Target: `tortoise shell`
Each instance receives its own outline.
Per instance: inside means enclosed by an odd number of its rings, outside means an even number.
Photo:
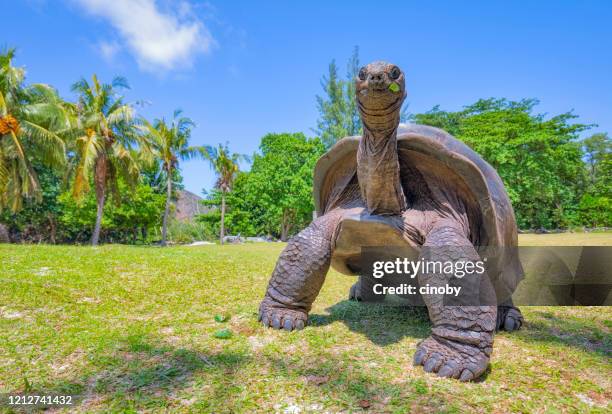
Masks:
[[[477,215],[473,228],[474,235],[473,241],[479,253],[491,248],[497,252],[490,267],[489,274],[498,293],[513,291],[523,275],[516,248],[518,243],[517,227],[513,209],[503,183],[495,169],[467,145],[440,129],[428,126],[411,124],[400,124],[397,134],[397,148],[403,187],[410,174],[406,168],[416,168],[423,176],[434,175],[443,176],[445,181],[450,185],[456,186],[473,205]],[[357,165],[356,156],[360,136],[352,136],[341,139],[325,154],[319,159],[315,167],[313,192],[317,217],[322,215],[337,205],[336,201],[342,199],[348,191],[354,191],[350,184],[355,182]]]

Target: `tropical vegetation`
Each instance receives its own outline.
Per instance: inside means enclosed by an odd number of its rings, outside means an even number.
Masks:
[[[133,149],[139,140],[139,135],[133,133],[134,110],[131,106],[123,102],[123,98],[117,94],[116,88],[129,88],[124,78],[116,78],[109,84],[100,83],[96,75],[93,75],[91,84],[84,78],[72,85],[72,90],[78,94],[76,108],[78,137],[75,143],[75,170],[73,182],[73,194],[77,199],[90,190],[90,178],[94,183],[97,209],[94,229],[91,241],[94,246],[98,244],[105,204],[109,191],[116,199],[118,196],[118,181],[121,177],[128,185],[134,185],[139,176],[139,167],[133,156]]]
[[[206,149],[201,147],[188,146],[192,128],[196,125],[191,119],[183,116],[181,110],[175,110],[172,121],[168,123],[163,119],[157,119],[152,123],[143,118],[141,122],[141,129],[144,133],[143,148],[144,157],[151,163],[158,163],[165,176],[166,198],[162,224],[162,238],[161,243],[164,247],[167,242],[167,234],[173,190],[173,180],[180,161],[189,159],[207,154]]]
[[[265,236],[286,240],[306,226],[313,218],[312,180],[315,161],[340,138],[361,133],[352,80],[359,67],[359,53],[356,47],[348,63],[346,77],[339,76],[337,64],[332,60],[327,75],[322,78],[323,95],[315,97],[319,115],[313,137],[298,133],[271,133],[262,137],[258,151],[251,156],[231,152],[228,144],[194,146],[190,144],[194,122],[177,110],[170,119],[160,118],[150,121],[138,114],[136,105],[126,101],[122,94],[128,87],[127,81],[119,77],[106,84],[94,75],[73,84],[74,101],[63,99],[51,85],[27,83],[24,69],[14,65],[15,50],[9,49],[0,54],[0,226],[7,227],[14,241],[60,243],[160,243],[218,239],[223,244],[226,233],[244,236]],[[437,106],[426,112],[409,114],[404,108],[401,120],[443,128],[480,153],[499,173],[510,195],[520,228],[612,227],[612,141],[607,133],[585,134],[593,126],[576,122],[577,115],[571,112],[548,116],[537,111],[538,101],[534,99],[512,100],[488,98],[480,100],[457,111],[443,110]],[[179,222],[173,218],[174,203],[183,191],[180,162],[197,157],[208,162],[217,176],[215,186],[204,193],[208,212],[189,222]],[[251,162],[250,170],[240,171],[241,160]]]
[[[214,171],[217,176],[217,180],[215,184],[215,188],[220,194],[221,203],[220,204],[220,243],[223,244],[225,236],[225,223],[226,201],[227,194],[231,191],[235,180],[239,171],[239,166],[238,164],[240,160],[248,160],[247,156],[236,153],[231,153],[227,143],[224,145],[220,144],[216,147],[209,146],[205,148],[203,155],[209,162]]]
[[[226,218],[229,228],[234,234],[249,235],[261,235],[277,237],[284,241],[311,222],[314,209],[312,197],[312,179],[315,162],[324,152],[324,146],[318,138],[309,139],[303,133],[268,134],[262,138],[258,153],[253,157],[251,169],[247,172],[240,172],[235,179],[233,190],[228,196],[229,212]],[[218,205],[223,192],[216,192],[210,195],[208,204]],[[214,211],[199,219],[204,222],[213,223],[217,220]],[[221,206],[226,204],[221,200]]]
[[[22,208],[24,200],[30,199],[41,202],[42,198],[41,186],[33,163],[56,169],[62,168],[66,161],[65,133],[71,130],[69,111],[53,88],[44,84],[25,85],[25,69],[12,66],[16,50],[10,49],[0,54],[0,209],[7,208],[15,212]]]
[[[572,122],[577,116],[569,112],[550,117],[535,112],[538,101],[534,99],[511,101],[504,99],[482,99],[458,112],[443,111],[437,107],[426,113],[413,115],[413,120],[417,123],[435,126],[443,129],[462,140],[480,154],[498,171],[507,189],[515,211],[520,228],[566,228],[573,225],[582,224],[593,226],[610,226],[612,212],[608,209],[608,218],[601,216],[598,220],[586,219],[594,216],[590,208],[581,208],[587,198],[605,191],[601,186],[609,185],[610,175],[604,178],[599,170],[604,168],[605,159],[610,157],[610,148],[591,158],[592,167],[585,163],[585,147],[592,139],[580,141],[579,134],[591,126]],[[601,139],[610,143],[610,139],[606,136]]]

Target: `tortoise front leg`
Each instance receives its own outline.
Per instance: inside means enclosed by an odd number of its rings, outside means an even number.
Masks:
[[[279,258],[270,280],[266,294],[260,306],[259,313],[259,318],[265,326],[286,330],[301,329],[307,324],[308,313],[321,288],[330,265],[332,249],[331,243],[335,228],[338,224],[342,214],[342,210],[336,210],[316,219],[305,229],[291,239]]]
[[[439,376],[457,378],[464,382],[478,378],[487,368],[492,350],[496,321],[497,306],[444,306],[442,295],[423,295],[433,326],[431,336],[420,343],[414,357],[415,365],[423,365],[426,372],[436,372]],[[453,226],[445,225],[432,228],[427,236],[421,255],[427,261],[476,261],[480,260],[476,251],[462,230]],[[494,292],[488,276],[485,272],[481,276],[467,275],[458,283],[464,283],[466,288],[474,288],[474,280],[466,280],[471,277],[478,277],[479,283],[471,292],[487,298],[495,300]],[[419,285],[443,286],[450,281],[452,275],[443,273],[422,273],[418,275]]]

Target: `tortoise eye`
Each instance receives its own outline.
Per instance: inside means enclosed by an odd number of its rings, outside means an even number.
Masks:
[[[361,68],[358,74],[359,79],[362,81],[366,80],[366,73],[365,68]]]
[[[398,67],[394,66],[389,73],[389,75],[390,79],[395,80],[399,78],[401,73],[400,69]]]

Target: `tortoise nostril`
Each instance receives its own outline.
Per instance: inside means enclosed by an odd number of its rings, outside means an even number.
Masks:
[[[382,74],[371,74],[370,77],[370,81],[374,82],[378,82],[382,81]]]

